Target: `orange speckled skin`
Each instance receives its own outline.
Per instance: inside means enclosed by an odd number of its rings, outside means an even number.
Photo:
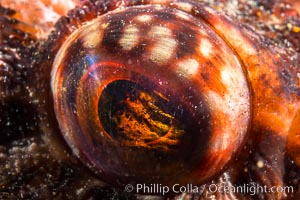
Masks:
[[[102,174],[95,176],[91,166],[87,167],[74,154],[74,146],[70,148],[63,138],[52,106],[59,100],[53,101],[50,86],[50,73],[56,54],[65,40],[85,23],[103,14],[121,7],[136,6],[140,4],[157,4],[181,10],[203,20],[222,38],[238,58],[247,81],[250,94],[251,117],[246,138],[241,137],[237,153],[233,154],[227,164],[207,179],[201,181],[200,185],[204,188],[199,194],[189,194],[183,193],[179,195],[169,194],[172,198],[199,199],[300,199],[299,183],[300,175],[300,142],[299,137],[300,125],[300,71],[299,67],[300,39],[300,1],[273,0],[267,3],[263,1],[172,1],[168,0],[144,1],[84,1],[78,1],[79,7],[72,10],[58,21],[50,35],[39,35],[36,27],[14,20],[14,12],[1,7],[0,14],[0,104],[0,127],[2,131],[0,138],[0,197],[7,198],[38,198],[75,199],[125,197],[131,199],[142,198],[146,196],[123,192],[122,185],[104,183],[112,177],[101,178]],[[274,186],[280,187],[293,186],[293,192],[258,193],[254,195],[238,193],[210,193],[208,186],[213,183],[222,186],[238,186],[252,183],[270,188]],[[202,176],[206,171],[196,171],[194,175]],[[229,153],[225,151],[219,153],[221,157]],[[214,171],[203,165],[203,169]],[[208,160],[212,157],[206,154]],[[165,198],[155,194],[159,198]],[[42,38],[47,38],[45,42]]]

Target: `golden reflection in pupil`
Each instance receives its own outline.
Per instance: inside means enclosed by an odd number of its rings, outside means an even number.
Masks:
[[[113,129],[109,131],[115,136],[114,138],[126,146],[133,146],[149,148],[155,148],[167,151],[169,151],[171,146],[176,146],[180,141],[180,137],[186,132],[180,125],[180,121],[178,120],[162,106],[160,103],[164,102],[165,104],[169,102],[169,99],[162,94],[158,92],[152,94],[137,88],[130,88],[131,91],[126,92],[123,98],[114,105],[109,106],[116,106],[116,108],[108,108],[114,110],[111,116],[111,122],[104,119],[104,123],[113,123]],[[99,108],[100,118],[103,111],[101,106],[102,103],[100,99],[99,105],[101,108]],[[109,98],[108,94],[103,93],[102,101],[105,101],[104,98]],[[176,115],[176,111],[172,114]],[[111,105],[111,101],[108,101]],[[107,89],[112,89],[108,87]]]

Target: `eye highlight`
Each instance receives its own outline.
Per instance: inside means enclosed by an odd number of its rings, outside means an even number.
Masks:
[[[62,133],[73,152],[83,163],[107,182],[115,184],[123,183],[158,182],[168,185],[179,183],[183,184],[190,183],[201,184],[219,174],[237,154],[245,142],[251,117],[250,104],[250,93],[247,80],[240,59],[227,43],[204,21],[192,15],[186,4],[177,4],[174,8],[155,5],[146,5],[127,7],[106,13],[87,23],[71,34],[60,48],[54,61],[51,76],[51,84],[56,116]]]

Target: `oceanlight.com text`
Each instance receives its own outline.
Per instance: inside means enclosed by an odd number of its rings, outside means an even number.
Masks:
[[[230,185],[223,183],[225,184],[205,184],[200,187],[192,184],[181,185],[179,184],[175,184],[171,186],[167,186],[162,184],[135,184],[137,185],[128,184],[124,187],[126,192],[133,192],[139,194],[148,194],[165,195],[169,193],[173,193],[177,194],[184,193],[189,193],[200,194],[205,191],[209,193],[236,193],[248,195],[252,195],[251,196],[263,193],[280,193],[289,194],[294,192],[294,188],[291,186],[274,186],[268,187],[264,185],[259,185],[255,183],[251,183],[234,186],[235,185]]]

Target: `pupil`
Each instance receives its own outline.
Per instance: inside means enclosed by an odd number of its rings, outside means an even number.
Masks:
[[[185,124],[180,121],[176,115],[181,116],[183,114],[183,110],[179,108],[175,109],[170,106],[170,100],[162,94],[156,91],[153,92],[146,88],[144,88],[134,82],[125,80],[119,80],[111,83],[105,88],[100,98],[98,109],[99,117],[104,129],[110,134],[113,139],[118,141],[125,146],[137,146],[147,148],[153,148],[167,151],[176,148],[180,143],[181,138],[186,132]]]
[[[98,113],[100,122],[103,128],[110,137],[116,142],[110,151],[112,155],[118,156],[119,161],[114,165],[118,166],[123,163],[121,168],[125,171],[133,171],[143,177],[151,174],[150,178],[154,180],[157,177],[170,177],[171,174],[175,176],[170,168],[174,169],[178,175],[183,175],[189,172],[201,164],[202,160],[205,155],[210,137],[211,128],[209,111],[205,105],[201,106],[202,99],[199,93],[193,90],[172,88],[173,92],[169,92],[168,88],[163,88],[154,84],[146,78],[140,78],[138,82],[123,80],[117,80],[112,82],[103,90],[98,103]],[[153,171],[157,166],[158,162],[160,167],[157,171]],[[193,105],[197,105],[197,109]]]

